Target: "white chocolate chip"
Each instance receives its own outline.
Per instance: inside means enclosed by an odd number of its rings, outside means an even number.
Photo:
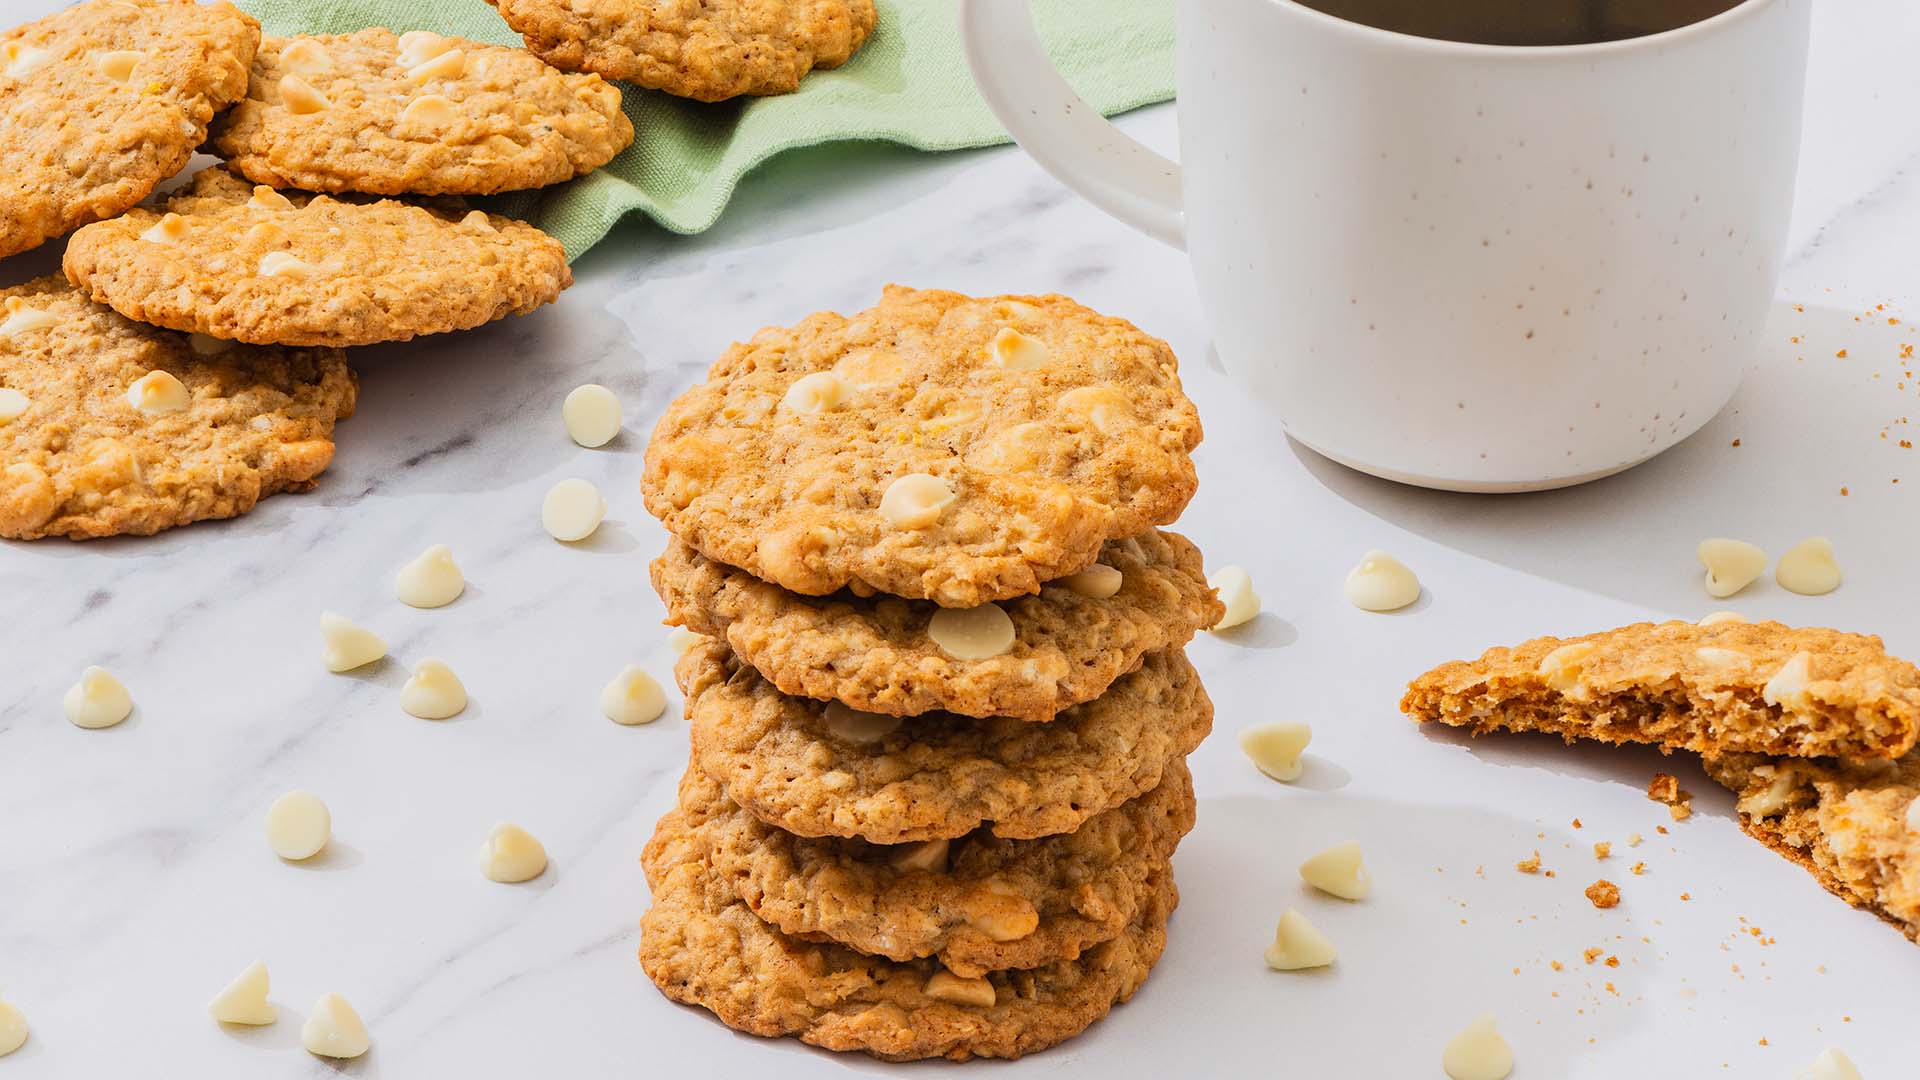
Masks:
[[[544,848],[538,840],[515,824],[503,823],[496,825],[480,852],[479,859],[484,874],[491,880],[501,883],[520,883],[537,877],[547,868],[548,860]]]
[[[1824,537],[1811,537],[1795,545],[1782,555],[1776,567],[1776,580],[1783,588],[1801,595],[1823,595],[1837,589],[1842,579],[1831,541]]]
[[[1273,942],[1266,951],[1265,960],[1269,968],[1280,971],[1303,970],[1324,967],[1333,963],[1337,955],[1334,945],[1298,911],[1290,908],[1280,917]]]
[[[282,211],[294,209],[293,203],[277,190],[265,185],[255,185],[248,202],[250,208],[273,211]]]
[[[1704,627],[1731,624],[1742,624],[1746,622],[1745,617],[1736,612],[1728,611],[1721,611],[1712,613],[1700,619],[1697,625]]]
[[[1421,586],[1412,571],[1391,555],[1375,550],[1367,553],[1362,560],[1347,576],[1344,586],[1346,596],[1356,607],[1373,612],[1387,612],[1404,608],[1417,600],[1421,592]]]
[[[323,641],[323,663],[330,672],[344,672],[378,661],[387,654],[387,643],[380,637],[337,614],[323,610],[320,616],[320,628]]]
[[[1300,757],[1312,738],[1310,725],[1294,722],[1275,722],[1242,729],[1239,735],[1239,744],[1243,752],[1265,774],[1275,780],[1289,782],[1298,778],[1305,769]]]
[[[662,686],[648,673],[636,666],[627,666],[602,689],[599,701],[603,715],[614,722],[626,726],[646,724],[658,719],[665,712],[666,700]]]
[[[708,640],[706,636],[684,627],[674,627],[669,631],[668,642],[670,649],[677,655],[683,655],[694,647]]]
[[[1770,780],[1767,790],[1748,793],[1739,799],[1736,807],[1740,813],[1757,818],[1772,817],[1784,811],[1789,804],[1791,796],[1798,786],[1794,770],[1773,766],[1758,766],[1753,770],[1756,777]]]
[[[859,390],[868,390],[898,384],[905,377],[906,361],[894,353],[871,349],[857,349],[849,352],[835,363],[834,371]]]
[[[1584,673],[1584,661],[1597,653],[1597,647],[1592,641],[1576,641],[1561,646],[1544,655],[1536,672],[1543,677],[1549,688],[1575,701],[1586,701],[1592,694],[1581,681]]]
[[[30,46],[18,41],[9,41],[0,46],[0,73],[17,78],[22,77],[44,66],[54,58],[51,51]]]
[[[418,86],[437,79],[457,79],[465,72],[466,55],[462,49],[451,48],[409,68],[405,77]]]
[[[1013,620],[997,605],[990,603],[966,609],[941,608],[931,616],[927,629],[928,639],[956,660],[971,661],[987,659],[1005,654],[1015,644],[1016,636]]]
[[[548,492],[543,502],[541,516],[543,526],[557,541],[576,542],[587,538],[599,527],[607,511],[607,504],[595,486],[585,479],[571,478],[555,484]]]
[[[0,321],[0,337],[10,337],[29,332],[53,327],[59,324],[59,319],[50,313],[29,307],[18,297],[8,297],[5,304],[6,318]]]
[[[446,97],[436,94],[427,94],[414,99],[403,109],[399,119],[402,125],[430,133],[437,132],[451,125],[456,117],[452,102]]]
[[[454,48],[454,43],[449,39],[431,31],[413,30],[400,35],[397,41],[398,48],[397,60],[402,67],[413,68]]]
[[[1761,548],[1745,541],[1723,538],[1708,538],[1697,545],[1697,557],[1705,569],[1704,585],[1709,595],[1717,599],[1729,597],[1739,592],[1759,577],[1765,568],[1767,557]]]
[[[1006,370],[1032,370],[1044,365],[1048,358],[1048,347],[1044,341],[1025,334],[1011,327],[1002,327],[991,340],[989,352],[994,362]]]
[[[95,53],[92,58],[95,70],[103,76],[116,82],[126,83],[130,80],[135,69],[146,56],[144,52],[132,50],[115,50]]]
[[[268,972],[264,962],[255,961],[223,988],[208,1004],[208,1012],[216,1020],[222,1023],[256,1026],[273,1024],[277,1018],[277,1010],[267,999],[269,988]]]
[[[297,75],[290,74],[282,77],[278,85],[283,102],[290,113],[297,115],[318,113],[331,107],[331,102],[325,95]]]
[[[1094,599],[1106,599],[1116,595],[1123,583],[1122,571],[1104,564],[1096,563],[1085,570],[1062,578],[1059,583],[1080,596]]]
[[[1370,874],[1364,864],[1361,848],[1357,841],[1350,841],[1335,846],[1311,857],[1300,865],[1299,874],[1308,884],[1324,892],[1349,900],[1360,900],[1369,895],[1371,888]]]
[[[310,1011],[301,1029],[301,1039],[304,1049],[317,1056],[338,1059],[351,1059],[365,1054],[371,1045],[365,1024],[349,1003],[337,993],[328,993],[321,996]]]
[[[460,221],[460,226],[473,230],[485,231],[490,233],[497,232],[490,218],[485,212],[478,210],[470,210]]]
[[[949,839],[936,839],[922,842],[898,845],[888,862],[896,870],[901,872],[918,871],[937,873],[947,873],[950,843]]]
[[[1808,652],[1802,651],[1793,655],[1768,681],[1763,687],[1762,696],[1765,703],[1771,706],[1786,708],[1801,708],[1809,703],[1807,687],[1811,679],[1810,665],[1811,657]]]
[[[452,717],[464,710],[468,702],[468,696],[464,686],[448,665],[438,659],[423,659],[416,665],[400,691],[399,702],[403,711],[419,719],[440,720]]]
[[[1905,817],[1906,826],[1909,831],[1916,834],[1920,834],[1920,797],[1916,797],[1908,806]]]
[[[128,388],[125,397],[130,406],[144,415],[154,416],[187,410],[191,405],[192,395],[173,373],[162,370],[154,370],[135,380]]]
[[[1024,320],[1029,322],[1040,317],[1043,313],[1039,307],[1019,300],[1004,299],[994,302],[991,309],[996,317],[1006,320]]]
[[[791,384],[782,400],[782,406],[793,413],[814,414],[830,411],[836,408],[846,399],[848,387],[845,382],[832,372],[821,371],[804,375]]]
[[[31,401],[23,392],[10,387],[0,387],[0,426],[10,423],[20,416],[29,408]]]
[[[411,607],[431,609],[445,606],[461,596],[465,587],[464,576],[454,561],[447,545],[433,545],[400,569],[395,578],[395,595],[399,601]]]
[[[1253,588],[1250,576],[1246,570],[1238,566],[1225,566],[1208,577],[1208,584],[1216,593],[1225,606],[1225,615],[1210,629],[1217,632],[1246,623],[1260,613],[1261,602]]]
[[[990,879],[985,885],[985,892],[995,897],[989,910],[975,913],[969,919],[969,924],[995,942],[1010,942],[1030,936],[1039,926],[1039,913],[1035,906],[1008,883]]]
[[[1827,1048],[1806,1069],[1797,1074],[1796,1080],[1863,1080],[1862,1075],[1850,1059],[1837,1048]]]
[[[283,251],[272,251],[261,257],[258,264],[257,272],[260,277],[284,277],[300,280],[311,278],[321,267],[303,260],[289,252]]]
[[[1513,1056],[1510,1046],[1498,1032],[1494,1015],[1490,1013],[1478,1017],[1448,1043],[1443,1052],[1443,1070],[1451,1080],[1503,1080],[1511,1074],[1513,1067]]]
[[[0,1058],[8,1055],[19,1049],[26,1042],[28,1035],[28,1027],[24,1016],[18,1007],[8,1002],[0,1001]]]
[[[301,861],[312,857],[325,848],[331,837],[331,819],[329,810],[319,797],[304,791],[290,791],[277,798],[269,807],[266,818],[266,834],[270,847],[280,858],[291,861]]]
[[[898,528],[912,530],[926,528],[938,521],[945,509],[957,499],[951,485],[944,479],[924,473],[915,473],[898,477],[889,484],[880,502],[879,512],[889,523]]]
[[[165,214],[153,225],[141,233],[139,239],[147,242],[163,244],[175,244],[186,232],[186,222],[179,214],[170,212]]]
[[[858,745],[868,745],[880,742],[899,728],[903,722],[901,717],[855,710],[836,700],[828,702],[821,715],[830,735],[842,741]]]
[[[285,45],[279,53],[280,66],[293,73],[304,75],[329,73],[334,69],[330,55],[318,41],[310,38],[299,38]]]
[[[1716,647],[1702,647],[1695,650],[1695,658],[1700,662],[1712,668],[1744,668],[1751,660],[1747,655],[1735,650]]]
[[[1082,386],[1063,394],[1056,403],[1057,409],[1071,418],[1084,417],[1086,422],[1102,433],[1112,434],[1124,426],[1124,421],[1131,416],[1126,395],[1112,386]]]
[[[89,666],[82,673],[79,679],[64,695],[63,708],[67,719],[76,726],[87,729],[101,729],[118,725],[130,715],[132,708],[130,693],[118,679],[101,667]]]
[[[621,407],[618,397],[607,387],[597,384],[584,384],[570,391],[562,403],[563,424],[570,438],[578,445],[588,448],[597,448],[611,441],[619,433],[621,425]]]
[[[986,1008],[995,1004],[996,993],[990,981],[983,977],[963,979],[944,969],[933,974],[924,986],[925,996],[959,1005]]]

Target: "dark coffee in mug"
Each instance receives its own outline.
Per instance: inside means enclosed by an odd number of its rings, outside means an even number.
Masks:
[[[1746,0],[1296,0],[1303,5],[1346,20],[1401,33],[1444,40],[1509,46],[1576,45],[1633,38],[1672,30],[1709,18],[1739,5]]]

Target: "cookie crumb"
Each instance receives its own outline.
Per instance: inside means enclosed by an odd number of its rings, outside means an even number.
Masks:
[[[1602,948],[1592,947],[1585,950],[1582,954],[1587,964],[1591,964],[1601,957],[1604,952]]]
[[[1611,854],[1611,843],[1603,841],[1594,844],[1593,847],[1594,854],[1596,859],[1603,860],[1609,858]]]
[[[1643,876],[1646,870],[1646,865],[1644,861],[1634,863],[1630,871],[1636,876]]]
[[[1586,889],[1584,893],[1597,909],[1607,909],[1619,905],[1620,893],[1618,886],[1605,879],[1600,879]]]
[[[1522,860],[1515,864],[1515,869],[1524,874],[1536,874],[1540,872],[1541,866],[1541,857],[1538,850],[1534,850],[1529,858]]]
[[[1647,790],[1648,798],[1653,801],[1670,804],[1677,800],[1680,792],[1677,777],[1666,773],[1657,773],[1652,777]]]
[[[1628,835],[1626,842],[1629,847],[1637,847],[1643,842],[1643,838],[1641,834],[1637,832],[1633,832]]]

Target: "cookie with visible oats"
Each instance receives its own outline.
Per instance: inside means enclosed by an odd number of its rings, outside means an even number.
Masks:
[[[1913,747],[1920,718],[1920,669],[1887,654],[1879,637],[1821,628],[1791,628],[1776,622],[1721,621],[1706,625],[1673,620],[1662,624],[1642,623],[1576,638],[1541,637],[1512,648],[1492,647],[1477,660],[1445,663],[1413,681],[1400,706],[1414,721],[1442,723],[1472,731],[1539,731],[1610,743],[1642,743],[1706,753],[1751,752],[1797,756],[1897,757]]]
[[[852,317],[820,312],[791,328],[769,328],[730,349],[660,418],[647,451],[643,490],[648,509],[701,554],[805,595],[884,593],[961,608],[1038,592],[1043,583],[1089,567],[1109,540],[1137,535],[1177,518],[1197,486],[1190,454],[1202,436],[1196,411],[1181,389],[1175,358],[1166,345],[1121,319],[1103,316],[1061,296],[982,298],[889,286],[876,306]]]
[[[1085,1029],[1138,990],[1165,946],[1165,923],[1179,900],[1170,871],[1157,874],[1137,915],[1118,935],[1073,960],[962,979],[933,960],[895,961],[788,937],[764,922],[734,896],[725,878],[712,867],[700,838],[679,809],[663,817],[642,858],[654,901],[641,922],[640,963],[668,998],[707,1009],[730,1027],[764,1037],[791,1036],[833,1051],[860,1051],[891,1061],[944,1057],[956,1061],[977,1057],[1015,1058],[1058,1044]]]
[[[873,0],[489,0],[531,51],[559,69],[584,71],[708,103],[741,96],[792,93],[809,70],[834,68],[846,62],[872,32],[878,18]]]
[[[230,168],[256,183],[322,192],[356,191],[376,194],[477,195],[555,184],[603,165],[633,140],[634,128],[623,112],[620,91],[597,76],[561,73],[527,52],[417,30],[397,36],[383,27],[350,34],[264,39],[254,59],[248,96],[214,123],[213,144]]]
[[[239,516],[268,494],[309,489],[333,457],[333,426],[355,408],[356,382],[340,350],[263,348],[212,341],[140,324],[89,301],[58,276],[0,290],[0,536],[22,540],[59,535],[75,539],[153,532],[199,520]]]
[[[1074,706],[1044,725],[1000,718],[971,719],[938,712],[904,720],[782,694],[718,643],[704,642],[687,651],[676,666],[697,767],[724,786],[730,799],[770,824],[802,836],[839,836],[886,844],[961,837],[985,825],[1000,838],[1027,839],[1074,831],[1085,821],[1158,786],[1166,769],[1197,746],[1211,728],[1212,707],[1192,666],[1178,649],[1154,654],[1092,702]]]
[[[1875,913],[1920,944],[1920,750],[1894,760],[1802,760],[1739,754],[1707,758],[1707,773],[1739,797],[1737,806],[1744,831],[1808,870],[1823,886],[1852,905]]]
[[[26,250],[92,222],[112,217],[142,201],[162,181],[178,173],[204,138],[213,115],[245,94],[248,68],[260,37],[257,22],[225,2],[201,6],[190,0],[89,0],[34,22],[0,32],[0,257]]]
[[[83,228],[70,239],[63,266],[74,285],[131,318],[165,327],[258,344],[350,346],[409,339],[418,335],[471,328],[510,314],[526,314],[555,299],[572,281],[560,243],[530,225],[500,216],[418,205],[396,200],[339,199],[256,187],[220,169],[207,169],[155,211],[142,209]]]
[[[1223,610],[1205,578],[1200,551],[1179,534],[1153,531],[1105,545],[1095,570],[1047,583],[1038,595],[1003,602],[1005,620],[995,620],[1000,635],[989,640],[953,629],[954,610],[894,597],[859,598],[843,592],[823,599],[798,595],[713,560],[676,541],[652,565],[652,581],[666,605],[669,622],[721,639],[784,693],[839,701],[856,709],[903,716],[941,710],[977,717],[1004,716],[1043,722],[1069,706],[1095,698],[1149,653],[1184,645],[1198,629],[1217,623]]]
[[[1136,918],[1181,838],[1192,828],[1196,808],[1186,764],[1175,761],[1155,789],[1089,820],[1072,833],[1028,840],[1006,840],[980,830],[958,839],[888,847],[855,840],[801,838],[772,827],[732,803],[719,785],[693,767],[681,781],[678,806],[687,825],[707,845],[714,871],[729,882],[735,895],[764,920],[793,937],[845,945],[857,951],[903,961],[931,956],[962,977],[1074,959],[1089,947],[1117,936]]]

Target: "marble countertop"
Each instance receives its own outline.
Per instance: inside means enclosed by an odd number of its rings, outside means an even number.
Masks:
[[[1404,680],[1433,664],[1499,642],[1715,610],[1879,632],[1896,653],[1920,656],[1912,539],[1920,529],[1920,453],[1898,446],[1920,392],[1894,360],[1920,314],[1920,123],[1919,10],[1892,0],[1819,6],[1800,200],[1780,301],[1753,376],[1726,412],[1687,443],[1624,476],[1556,494],[1478,498],[1406,489],[1348,472],[1288,443],[1217,369],[1182,256],[1103,218],[1012,149],[932,157],[879,146],[790,154],[750,179],[718,229],[694,239],[631,223],[578,264],[579,284],[548,310],[468,334],[359,352],[362,400],[317,491],[268,500],[246,518],[133,540],[0,546],[0,985],[34,1030],[0,1077],[412,1077],[838,1075],[886,1067],[741,1035],[659,996],[633,958],[647,890],[636,858],[686,761],[677,693],[659,723],[622,729],[599,716],[598,689],[630,662],[667,679],[672,659],[645,569],[665,540],[637,493],[643,443],[654,417],[733,339],[823,308],[864,308],[889,281],[981,292],[1063,291],[1170,340],[1207,425],[1199,495],[1180,525],[1219,563],[1249,567],[1266,607],[1256,624],[1191,648],[1219,710],[1215,736],[1194,756],[1201,822],[1176,859],[1183,896],[1165,959],[1138,997],[1080,1039],[1003,1071],[1079,1068],[1093,1075],[1437,1076],[1440,1046],[1478,1012],[1496,1012],[1526,1077],[1790,1076],[1830,1044],[1846,1049],[1870,1078],[1911,1067],[1914,948],[1737,831],[1729,801],[1686,759],[1416,731],[1395,709]],[[1765,581],[1723,605],[1701,592],[1692,546],[1707,534],[1749,537],[1774,553],[1815,532],[1834,538],[1848,581],[1830,597],[1798,598]],[[290,787],[321,793],[335,815],[335,844],[312,864],[282,864],[262,840],[264,807]],[[1341,598],[1342,576],[1369,547],[1390,550],[1418,571],[1428,591],[1407,613],[1368,616]],[[1315,725],[1310,772],[1292,787],[1263,780],[1236,751],[1235,730],[1277,718]],[[342,992],[367,1019],[374,1051],[341,1066],[299,1050],[298,1022],[323,991]],[[1377,895],[1353,905],[1306,895],[1293,868],[1307,854],[1347,837],[1364,843]],[[417,612],[392,599],[392,572],[428,544],[450,544],[471,585],[452,607]],[[1283,908],[1300,906],[1343,950],[1334,969],[1302,977],[1267,972],[1260,955]],[[267,960],[283,1021],[265,1030],[223,1030],[205,1017],[204,1001],[254,958]],[[592,541],[569,548],[541,532],[541,494],[568,475],[601,485],[611,516]],[[84,732],[61,719],[60,695],[88,663],[114,670],[138,703],[121,727]],[[420,722],[396,705],[406,663],[442,657],[467,681],[473,705],[450,722]],[[325,607],[386,634],[394,658],[364,674],[329,675],[319,666],[316,617]],[[587,380],[614,386],[626,404],[626,431],[604,450],[576,448],[559,424],[560,398]],[[477,873],[475,849],[505,819],[545,841],[552,868],[529,885],[497,886]],[[1698,795],[1694,819],[1674,825],[1643,789],[1664,768]],[[1162,106],[1126,118],[1130,132],[1170,149],[1176,114]],[[1597,912],[1580,891],[1601,875],[1622,883],[1622,906]],[[45,251],[0,266],[8,282],[52,266]],[[1557,876],[1521,876],[1511,866],[1536,848]]]

